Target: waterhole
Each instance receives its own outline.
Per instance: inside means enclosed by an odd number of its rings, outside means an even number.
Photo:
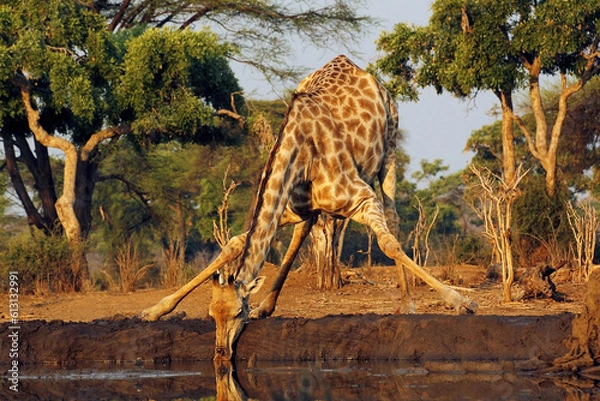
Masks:
[[[68,400],[241,400],[249,399],[268,400],[519,400],[600,400],[600,383],[592,380],[576,380],[570,377],[528,373],[516,370],[513,362],[428,362],[420,364],[398,361],[374,362],[357,362],[353,361],[297,363],[289,364],[271,362],[249,363],[242,361],[237,366],[215,367],[212,362],[130,365],[89,365],[66,368],[34,365],[22,367],[19,379],[19,399]],[[4,387],[0,398],[14,399],[14,393],[9,394]]]

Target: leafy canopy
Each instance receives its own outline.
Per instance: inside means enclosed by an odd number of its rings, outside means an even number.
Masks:
[[[233,46],[220,44],[216,35],[205,29],[198,32],[187,30],[178,31],[174,30],[151,28],[138,37],[131,39],[128,43],[117,97],[124,110],[130,109],[136,117],[133,127],[135,132],[158,132],[170,135],[184,136],[188,133],[198,132],[202,127],[212,125],[214,109],[229,107],[230,94],[240,89],[225,57],[233,51]]]
[[[379,39],[378,46],[386,55],[376,62],[374,68],[388,79],[388,84],[394,93],[416,100],[418,86],[434,86],[438,92],[448,91],[458,96],[470,96],[482,90],[509,91],[522,87],[529,72],[527,68],[538,56],[541,61],[541,72],[551,74],[559,72],[577,75],[585,74],[590,52],[597,50],[598,38],[597,23],[600,18],[600,4],[595,0],[576,0],[572,1],[554,0],[438,0],[432,4],[432,14],[428,26],[420,27],[398,24],[392,32],[384,32]]]
[[[69,134],[75,144],[84,144],[94,132],[109,127],[121,126],[132,127],[136,133],[156,136],[164,134],[169,136],[196,135],[207,126],[214,125],[211,115],[215,108],[228,105],[230,93],[240,88],[228,64],[226,57],[234,52],[234,46],[220,43],[215,35],[206,29],[201,31],[139,28],[113,33],[107,29],[105,17],[75,1],[49,0],[21,0],[4,3],[0,8],[0,99],[4,105],[0,110],[0,127],[9,124],[12,132],[24,118],[23,107],[19,92],[25,85],[32,89],[43,127],[50,133]],[[28,134],[27,124],[21,124],[22,134]]]

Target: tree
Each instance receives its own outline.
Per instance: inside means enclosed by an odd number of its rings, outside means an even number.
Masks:
[[[432,85],[440,92],[445,90],[461,97],[473,95],[482,90],[491,90],[499,98],[502,108],[503,180],[509,185],[516,179],[515,170],[513,120],[517,123],[527,140],[529,150],[546,171],[546,189],[549,195],[554,195],[556,187],[556,163],[558,144],[569,98],[600,71],[599,37],[596,24],[600,14],[600,6],[596,0],[581,0],[566,2],[558,0],[549,0],[544,2],[507,0],[497,1],[439,0],[434,3],[429,26],[412,28],[404,24],[397,25],[393,33],[383,33],[378,46],[388,54],[376,63],[376,67],[391,78],[389,84],[399,93],[415,97],[415,85]],[[540,78],[544,75],[561,77],[561,92],[558,110],[550,129],[542,100]],[[513,90],[527,86],[535,122],[535,133],[515,114],[512,100]]]
[[[87,3],[89,8],[105,17],[108,21],[108,29],[113,32],[128,30],[138,25],[147,25],[159,27],[174,26],[182,29],[202,23],[218,33],[221,41],[229,43],[235,43],[239,51],[228,56],[232,59],[247,64],[263,72],[267,78],[296,79],[303,68],[289,65],[292,52],[298,42],[309,43],[317,48],[330,47],[334,43],[347,47],[356,43],[364,28],[372,23],[372,18],[356,15],[362,0],[339,0],[328,2],[313,0],[307,0],[300,2],[282,2],[274,0],[235,0],[231,1],[211,0],[193,1],[175,0],[158,4],[155,0],[117,0],[115,1],[95,1]]]
[[[477,194],[473,197],[472,207],[476,214],[480,217],[484,224],[484,234],[493,245],[502,268],[503,293],[504,301],[509,303],[512,299],[511,288],[514,281],[514,271],[512,251],[512,236],[511,231],[512,207],[515,197],[510,192],[516,191],[518,183],[526,173],[517,175],[517,180],[510,186],[498,176],[493,175],[490,171],[470,165],[470,170],[477,178],[479,182],[473,189]]]
[[[505,38],[506,24],[515,9],[506,6],[505,2],[479,2],[476,6],[457,0],[435,1],[432,7],[433,13],[427,26],[423,27],[413,27],[406,24],[397,24],[392,32],[382,34],[378,42],[378,48],[387,54],[375,63],[374,68],[387,78],[387,84],[395,94],[409,100],[417,100],[419,87],[432,86],[440,93],[447,91],[460,98],[474,96],[482,90],[491,90],[501,102],[503,119],[502,141],[503,147],[503,173],[507,181],[515,179],[515,162],[513,149],[512,94],[520,79],[519,72],[512,60],[504,57],[508,43]]]
[[[4,62],[0,68],[0,97],[6,106],[0,110],[0,125],[11,178],[32,223],[48,232],[54,232],[56,217],[74,249],[81,249],[79,244],[89,232],[91,221],[90,207],[101,155],[96,147],[103,141],[127,134],[134,134],[140,143],[159,141],[165,137],[211,135],[214,108],[228,105],[230,93],[239,88],[224,56],[232,50],[231,46],[219,44],[216,36],[205,30],[198,32],[149,29],[125,32],[119,36],[107,31],[103,17],[74,2],[29,0],[10,3],[0,7],[1,35],[0,49]],[[36,179],[43,206],[43,214],[38,213],[20,179],[15,147]],[[48,147],[61,150],[64,154],[64,169],[61,195],[57,198],[48,158]],[[87,269],[84,265],[74,267],[74,277],[84,277]],[[34,136],[35,153],[31,150],[26,138],[31,132]]]
[[[549,197],[545,189],[544,171],[530,152],[524,136],[517,137],[515,143],[515,152],[520,163],[529,173],[520,183],[520,197],[514,203],[512,228],[513,244],[517,245],[515,254],[521,259],[520,266],[527,266],[544,261],[545,255],[551,256],[556,263],[568,254],[573,240],[568,224],[568,208],[565,208],[565,202],[574,202],[575,198],[583,197],[595,194],[597,186],[598,138],[600,131],[597,118],[600,107],[598,90],[600,81],[596,77],[572,97],[570,106],[566,115],[560,140],[557,161],[561,179],[557,184],[556,196]],[[502,169],[501,162],[500,121],[472,132],[466,147],[475,153],[471,162],[489,169],[494,175],[501,175]],[[550,116],[558,109],[561,87],[557,86],[543,93],[543,101]],[[529,113],[521,117],[527,123],[534,121],[533,115]]]

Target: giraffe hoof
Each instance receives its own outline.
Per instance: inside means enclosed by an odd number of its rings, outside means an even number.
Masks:
[[[457,311],[459,315],[475,314],[478,308],[478,304],[474,301],[470,300],[466,300],[466,302],[458,306]]]
[[[251,310],[248,316],[250,320],[251,319],[262,319],[267,317],[271,314],[266,310],[262,308],[258,307],[256,308]]]
[[[142,321],[149,322],[156,321],[157,319],[158,318],[154,316],[149,309],[145,309],[147,310],[143,310],[139,315],[139,317]]]

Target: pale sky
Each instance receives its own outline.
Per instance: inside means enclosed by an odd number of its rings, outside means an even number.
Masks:
[[[418,103],[399,103],[400,127],[406,134],[403,146],[411,158],[410,171],[418,170],[420,160],[425,159],[432,161],[438,158],[442,159],[445,164],[450,166],[449,172],[455,172],[465,167],[472,156],[462,151],[472,131],[492,122],[496,119],[489,115],[489,110],[497,104],[495,95],[488,93],[481,93],[473,101],[461,101],[448,94],[438,96],[432,88],[421,91]],[[396,23],[402,22],[418,25],[426,25],[431,14],[430,7],[432,1],[418,0],[367,0],[365,10],[359,10],[359,14],[368,15],[381,20],[381,24],[373,28],[356,49],[356,53],[349,54],[346,49],[319,50],[302,45],[298,49],[297,60],[299,64],[312,70],[317,69],[340,53],[346,53],[359,66],[364,67],[378,58],[375,42],[383,30],[391,31]],[[269,86],[260,75],[251,72],[249,68],[232,66],[243,88],[250,97],[269,99],[276,99],[282,94]]]

